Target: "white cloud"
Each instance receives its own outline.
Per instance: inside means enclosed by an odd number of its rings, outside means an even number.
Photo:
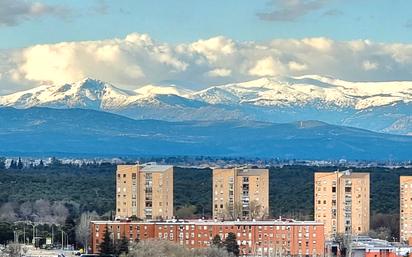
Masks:
[[[289,69],[292,71],[305,71],[307,69],[307,65],[305,64],[299,63],[294,61],[290,61],[288,64]]]
[[[235,52],[236,48],[235,43],[230,39],[225,38],[225,37],[220,36],[218,37],[211,38],[207,40],[200,40],[191,44],[190,49],[191,50],[199,54],[201,54],[205,56],[209,61],[215,61],[218,59],[219,55],[229,55]]]
[[[191,84],[197,89],[211,85],[249,80],[264,76],[297,76],[307,74],[325,75],[348,80],[412,80],[410,66],[412,62],[412,44],[400,44],[378,43],[366,40],[346,41],[336,41],[326,38],[282,39],[276,39],[266,43],[236,41],[221,36],[194,42],[174,45],[158,42],[145,34],[132,33],[124,38],[117,38],[105,40],[76,42],[65,42],[54,44],[35,45],[24,49],[0,50],[0,92],[15,91],[45,83],[54,83],[58,84],[76,81],[86,77],[94,77],[123,87],[133,89],[144,84],[164,82]]]
[[[374,70],[378,69],[379,66],[378,63],[367,60],[365,60],[362,64],[363,69],[366,71]]]
[[[260,19],[270,21],[294,21],[310,13],[318,10],[323,8],[329,1],[327,0],[272,0],[268,2],[274,9],[268,12],[257,13],[257,15]]]
[[[321,51],[328,51],[332,48],[333,42],[331,39],[321,37],[319,38],[306,38],[301,41],[311,47]]]
[[[211,77],[226,77],[231,75],[232,71],[230,69],[218,68],[219,69],[215,69],[208,72],[207,75]]]
[[[0,26],[14,26],[25,20],[27,20],[39,17],[48,15],[52,15],[58,17],[65,17],[69,14],[69,9],[65,7],[57,5],[50,5],[42,3],[37,1],[19,0],[0,0]]]
[[[252,68],[249,70],[249,74],[255,76],[274,76],[279,75],[282,73],[283,67],[282,63],[280,61],[276,60],[272,57],[268,57],[257,61],[256,65]]]

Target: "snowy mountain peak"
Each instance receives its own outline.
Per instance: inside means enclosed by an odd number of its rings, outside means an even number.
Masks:
[[[99,80],[87,78],[74,83],[54,86],[43,86],[5,96],[0,96],[0,106],[11,106],[23,108],[34,106],[71,107],[111,109],[126,108],[130,106],[151,103],[157,95],[175,95],[190,101],[194,100],[210,104],[217,104],[234,105],[245,104],[257,106],[316,106],[320,108],[353,108],[357,110],[362,110],[379,106],[385,106],[401,102],[406,103],[412,102],[412,82],[351,82],[315,75],[308,75],[297,77],[265,77],[251,81],[215,86],[195,92],[174,86],[163,86],[147,85],[132,91],[124,90]]]
[[[60,85],[46,85],[4,96],[0,96],[0,106],[8,106],[20,108],[26,108],[36,106],[59,108],[83,108],[109,111],[140,119],[144,118],[172,120],[215,120],[236,119],[291,122],[298,120],[321,120],[330,123],[348,125],[380,131],[387,129],[391,131],[402,130],[409,134],[412,129],[408,118],[412,112],[412,81],[376,82],[352,82],[316,75],[307,75],[296,77],[265,77],[254,80],[214,86],[198,91],[193,91],[171,85],[160,86],[150,84],[134,90],[124,90],[102,81],[90,78],[86,78],[75,83]]]
[[[89,78],[87,78],[80,81],[70,84],[43,86],[0,97],[0,106],[11,106],[21,108],[27,108],[35,106],[45,106],[59,108],[74,108],[72,107],[97,109],[102,108],[105,102],[109,103],[123,98],[124,99],[129,97],[129,93],[102,81]]]
[[[163,86],[147,85],[142,87],[135,90],[133,91],[136,93],[143,96],[164,95],[175,95],[185,97],[189,96],[192,92],[192,91],[174,86]]]

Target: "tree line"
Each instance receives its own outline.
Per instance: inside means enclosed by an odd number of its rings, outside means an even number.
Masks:
[[[57,216],[63,217],[67,213],[66,224],[68,219],[78,224],[82,214],[95,212],[95,215],[109,217],[115,208],[115,175],[116,165],[108,163],[92,163],[81,165],[63,164],[55,158],[50,164],[34,167],[28,166],[21,169],[6,168],[0,164],[0,213],[1,221],[5,220],[9,223],[16,219],[21,220],[31,216],[35,222],[42,218],[54,220]],[[334,171],[337,167],[284,166],[270,169],[269,189],[270,208],[268,212],[269,216],[274,217],[282,216],[302,220],[313,220],[313,173],[320,170],[325,171]],[[361,169],[353,168],[354,171],[371,172],[371,224],[372,232],[382,238],[392,239],[399,237],[399,175],[412,175],[412,169],[404,168],[391,169],[385,168],[375,168]],[[212,213],[212,173],[211,169],[176,168],[174,175],[174,195],[175,215],[181,218],[198,218],[202,216],[210,217]],[[39,206],[45,205],[44,213],[39,212]],[[75,241],[75,232],[71,237],[71,242]],[[12,239],[13,235],[7,234]]]

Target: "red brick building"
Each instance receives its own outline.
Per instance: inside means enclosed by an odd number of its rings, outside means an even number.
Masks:
[[[91,229],[92,251],[96,254],[99,250],[99,246],[102,241],[106,227],[111,233],[113,239],[120,239],[124,236],[131,241],[150,239],[158,239],[171,241],[190,248],[201,248],[210,246],[212,239],[215,235],[220,235],[223,241],[230,231],[235,234],[240,248],[241,254],[247,256],[324,256],[324,224],[311,221],[277,220],[265,221],[222,221],[224,222],[205,220],[190,221],[137,222],[111,221],[95,221],[91,222]]]

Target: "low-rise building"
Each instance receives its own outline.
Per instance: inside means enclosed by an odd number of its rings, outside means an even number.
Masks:
[[[387,240],[374,239],[367,236],[359,236],[352,238],[352,242],[350,252],[351,252],[351,256],[356,257],[400,257],[411,256],[411,248],[405,245],[399,245],[399,243],[394,243],[386,241]]]
[[[119,240],[125,237],[131,241],[153,239],[167,240],[193,249],[209,247],[214,236],[219,235],[224,240],[230,232],[235,234],[240,247],[241,255],[250,256],[324,256],[324,224],[311,221],[277,220],[263,221],[223,221],[201,220],[179,221],[174,220],[172,221],[132,222],[112,221],[91,221],[91,231],[92,249],[94,253],[99,253],[99,246],[103,239],[105,230],[108,229],[114,240]]]

